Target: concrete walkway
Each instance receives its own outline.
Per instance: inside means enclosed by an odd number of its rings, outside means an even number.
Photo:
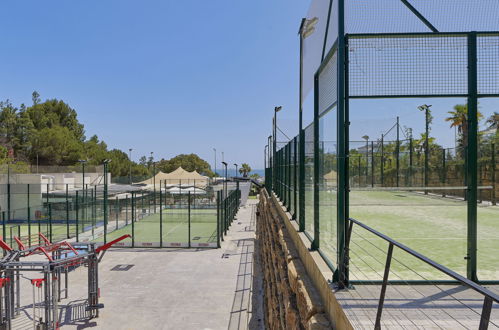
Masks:
[[[262,329],[261,297],[255,295],[256,299],[251,299],[253,290],[262,293],[258,286],[254,290],[253,261],[256,200],[248,200],[247,205],[241,208],[220,249],[114,249],[107,252],[99,266],[99,277],[101,293],[101,302],[106,306],[101,311],[99,318],[89,321],[82,320],[79,312],[82,308],[81,302],[86,298],[87,278],[87,269],[82,267],[70,274],[69,299],[62,299],[60,321],[63,329],[83,329],[89,327],[98,329],[247,329],[250,323],[252,329]],[[15,329],[32,328],[31,310],[32,302],[32,288],[27,280],[22,283],[22,300],[23,312],[16,322]]]

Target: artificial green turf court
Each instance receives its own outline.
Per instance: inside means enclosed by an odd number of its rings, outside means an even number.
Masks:
[[[355,219],[386,235],[462,275],[466,275],[467,235],[467,202],[457,198],[443,197],[433,194],[426,195],[417,192],[372,190],[366,191],[351,190],[350,195],[350,217]],[[388,247],[388,243],[354,224],[350,249],[350,273],[352,279],[375,280],[382,280]],[[499,280],[499,207],[484,203],[478,205],[478,276],[480,280]],[[323,191],[320,195],[320,247],[335,266],[337,258],[336,217],[336,191]],[[449,278],[399,249],[395,248],[391,274],[390,278],[396,280],[436,280]],[[313,224],[307,219],[313,219],[313,212],[306,212],[306,229],[313,237]],[[306,194],[306,207],[309,211],[313,205],[310,194]]]
[[[137,216],[138,220],[134,221],[132,233],[131,218],[127,221],[123,219],[109,219],[108,226],[107,241],[129,234],[134,236],[134,241],[138,246],[142,243],[159,243],[161,239],[165,243],[211,243],[217,243],[217,209],[190,209],[191,219],[189,228],[188,209],[164,209],[162,213],[162,233],[160,222],[161,218],[159,213],[147,215],[143,217]],[[102,220],[96,221],[97,225],[94,229],[94,234],[91,236],[92,224],[90,220],[86,220],[79,223],[80,239],[88,239],[98,242],[104,242]],[[6,242],[15,246],[14,236],[21,236],[23,242],[27,245],[29,230],[27,224],[11,224],[6,227]],[[48,223],[42,222],[39,227],[37,222],[32,222],[31,227],[31,244],[38,244],[38,233],[42,232],[50,240],[50,231]],[[52,223],[52,242],[67,239],[67,225],[63,223]],[[76,225],[72,222],[69,226],[70,237],[76,237]]]
[[[161,232],[160,217],[159,213],[149,215],[133,223],[133,233],[131,223],[111,232],[108,232],[107,239],[109,241],[127,234],[133,235],[135,243],[160,242],[161,238],[164,243],[188,243],[190,241],[194,243],[217,243],[217,209],[191,209],[190,234],[189,239],[189,228],[188,213],[187,209],[166,209],[162,211],[162,234]],[[102,237],[98,239],[101,241]]]

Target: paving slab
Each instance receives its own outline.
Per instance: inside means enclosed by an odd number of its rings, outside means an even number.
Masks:
[[[98,318],[91,320],[84,320],[82,311],[87,293],[87,268],[82,267],[70,273],[69,298],[60,302],[60,323],[63,329],[164,329],[229,329],[246,329],[254,317],[252,301],[254,236],[255,222],[256,200],[248,200],[247,204],[241,208],[220,249],[146,249],[116,248],[108,251],[99,265],[99,284],[101,292],[100,302],[105,305]],[[27,279],[22,284],[22,294],[21,299],[22,313],[13,323],[15,329],[32,329],[32,288]],[[35,278],[37,274],[27,274],[27,278]]]

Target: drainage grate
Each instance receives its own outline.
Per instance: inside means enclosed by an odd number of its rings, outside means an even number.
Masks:
[[[131,269],[134,265],[132,264],[119,264],[115,266],[110,270],[113,271],[127,271]]]

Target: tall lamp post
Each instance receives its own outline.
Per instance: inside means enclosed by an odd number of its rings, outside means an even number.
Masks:
[[[155,187],[155,164],[154,160],[153,155],[154,152],[150,152],[150,158],[151,164],[153,168],[152,173],[153,183],[154,189]]]
[[[223,186],[224,194],[223,194],[225,199],[227,196],[227,166],[228,164],[226,162],[222,161],[223,166],[224,164],[225,170],[224,184]]]
[[[418,109],[425,112],[425,157],[424,178],[424,186],[428,188],[429,178],[429,129],[430,115],[429,110],[432,105],[428,105],[424,104],[425,105],[418,106]],[[425,194],[429,194],[427,190],[425,190]]]
[[[238,175],[238,164],[234,163],[233,165],[235,165],[236,171],[235,177],[239,176]]]
[[[129,149],[129,158],[130,162],[129,171],[129,184],[132,184],[132,150],[134,149],[130,148]]]
[[[276,151],[277,143],[276,139],[277,135],[277,112],[279,112],[282,108],[282,106],[276,106],[274,109],[273,128],[273,160],[275,163],[276,155]],[[275,184],[275,170],[273,167],[273,172],[272,179],[274,184],[273,185],[274,188]]]
[[[88,161],[84,160],[80,160],[77,162],[81,163],[82,167],[82,187],[84,191],[85,188],[85,163]]]
[[[217,174],[217,170],[216,163],[217,163],[216,158],[217,153],[216,148],[213,148],[214,154],[214,170],[215,176],[217,175],[216,172]]]

